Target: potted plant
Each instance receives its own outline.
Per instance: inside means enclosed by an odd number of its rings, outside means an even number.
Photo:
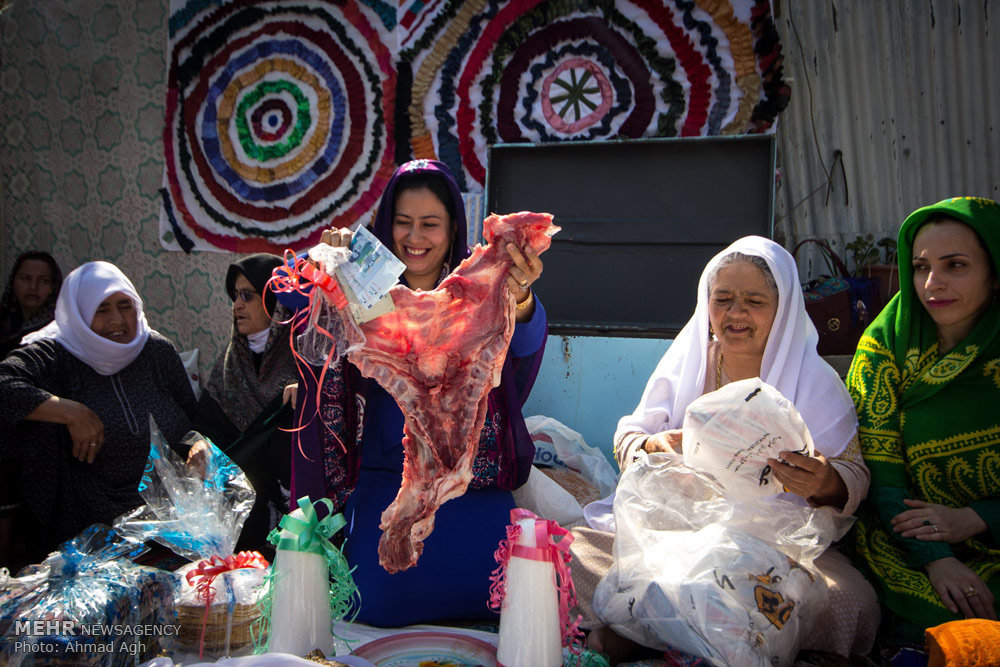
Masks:
[[[887,303],[892,296],[899,290],[898,269],[896,262],[896,240],[890,237],[884,237],[875,242],[873,234],[857,235],[854,241],[846,245],[854,265],[853,275],[857,277],[872,278],[877,278],[880,284],[879,291],[883,303]]]

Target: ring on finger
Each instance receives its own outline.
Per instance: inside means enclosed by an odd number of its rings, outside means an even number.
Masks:
[[[97,443],[96,442],[92,442],[87,445],[90,447],[96,447]]]
[[[528,285],[528,281],[526,280],[522,280],[524,281],[519,281],[519,286],[523,288],[527,286]]]
[[[977,596],[978,593],[975,587],[970,585],[962,591],[963,595],[968,598],[969,597]]]

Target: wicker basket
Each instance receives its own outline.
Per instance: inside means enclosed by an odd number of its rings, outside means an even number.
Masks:
[[[264,591],[262,582],[267,570],[255,569],[239,569],[226,572],[218,576],[213,586],[216,592],[213,602],[209,605],[207,617],[204,603],[197,598],[197,591],[183,578],[187,571],[194,568],[196,563],[177,570],[182,582],[176,605],[179,630],[176,638],[179,650],[197,654],[201,651],[202,633],[204,626],[204,657],[238,656],[251,653],[254,647],[253,626],[262,616],[259,602]],[[257,637],[258,641],[264,641],[267,637]]]

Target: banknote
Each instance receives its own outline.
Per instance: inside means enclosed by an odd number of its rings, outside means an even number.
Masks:
[[[406,266],[365,227],[359,227],[354,233],[351,244],[351,253],[348,261],[339,265],[338,270],[361,306],[367,309],[372,309],[387,295],[391,287],[397,284]]]

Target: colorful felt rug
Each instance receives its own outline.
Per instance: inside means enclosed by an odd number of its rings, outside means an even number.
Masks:
[[[171,0],[162,201],[161,236],[169,248],[253,252],[300,248],[316,240],[324,227],[367,222],[395,165],[412,158],[437,158],[449,164],[465,193],[483,192],[489,146],[499,143],[549,142],[770,132],[778,113],[788,104],[789,90],[782,78],[782,55],[768,0],[402,0],[398,6],[381,0]]]

